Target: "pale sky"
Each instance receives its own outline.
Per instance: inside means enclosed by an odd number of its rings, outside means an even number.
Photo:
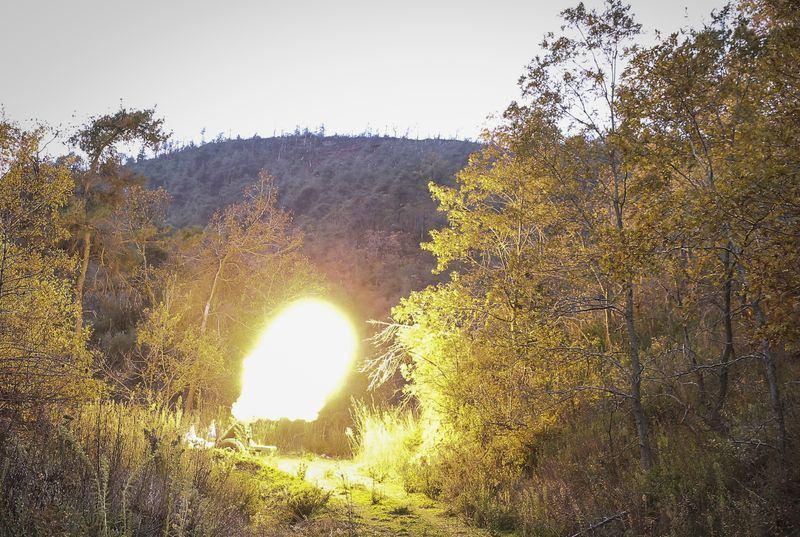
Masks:
[[[177,141],[200,140],[200,131],[205,127],[207,141],[221,132],[228,136],[267,136],[301,127],[315,128],[324,123],[327,133],[357,133],[366,130],[419,136],[477,137],[490,114],[498,114],[519,94],[516,83],[530,59],[537,54],[543,33],[559,29],[558,12],[578,2],[563,0],[392,0],[260,0],[137,0],[0,0],[0,103],[9,119],[25,123],[35,118],[54,126],[80,124],[89,116],[113,111],[121,105],[140,108],[156,106]],[[723,0],[632,0],[633,10],[650,35],[655,28],[667,33],[707,19],[712,9],[722,6]]]

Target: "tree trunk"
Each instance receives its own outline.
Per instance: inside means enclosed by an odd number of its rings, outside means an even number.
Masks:
[[[698,366],[697,356],[694,350],[690,334],[690,331],[685,312],[684,293],[688,270],[688,251],[685,244],[681,244],[680,265],[683,273],[680,278],[676,278],[676,305],[680,313],[680,321],[683,339],[683,352],[685,361],[688,361],[694,371],[694,375],[698,386],[698,396],[700,407],[704,410],[708,408],[708,401],[704,373]]]
[[[631,407],[636,427],[640,451],[640,459],[642,470],[649,471],[654,465],[654,458],[649,433],[649,426],[647,417],[642,404],[641,387],[641,375],[643,368],[640,361],[639,348],[640,344],[635,322],[634,284],[629,278],[625,283],[625,299],[624,314],[629,350],[629,357],[630,365],[629,376]],[[611,154],[611,166],[613,181],[613,187],[612,208],[617,230],[622,233],[624,229],[623,209],[626,192],[624,194],[620,192],[620,185],[625,189],[626,182],[622,179],[622,175],[619,167],[617,151],[613,150]]]
[[[5,271],[7,255],[7,244],[3,236],[2,249],[2,259],[0,262],[0,299],[2,298],[2,294],[5,278]]]
[[[781,468],[784,468],[786,464],[787,452],[788,447],[784,413],[779,384],[777,370],[777,365],[768,338],[762,335],[761,344],[761,351],[770,397],[771,408],[777,428],[777,447],[780,459]],[[753,304],[753,310],[754,310],[759,329],[764,329],[766,325],[766,318],[758,301]]]
[[[611,352],[613,345],[611,334],[612,312],[610,307],[612,299],[610,291],[608,289],[604,291],[605,303],[604,316],[605,333],[604,335],[605,337],[606,351]]]
[[[734,266],[731,260],[731,251],[733,244],[729,240],[723,256],[723,263],[725,274],[725,281],[723,285],[723,304],[724,346],[720,359],[720,365],[717,371],[718,383],[718,391],[713,405],[710,410],[710,423],[713,429],[720,433],[727,434],[727,427],[722,417],[722,411],[728,394],[728,376],[730,367],[728,363],[735,357],[734,348],[732,318],[732,290]]]
[[[215,294],[219,279],[223,266],[223,260],[220,259],[217,270],[214,277],[209,295],[204,308],[201,324],[201,334],[205,334],[207,327],[208,318],[210,314],[210,310]]]
[[[654,458],[649,435],[649,425],[641,400],[641,375],[642,369],[639,353],[639,339],[636,331],[634,317],[634,294],[632,281],[626,283],[625,314],[626,328],[629,345],[630,373],[630,393],[632,410],[639,442],[641,466],[646,472],[654,466]]]
[[[207,300],[204,307],[200,330],[201,335],[206,334],[208,320],[212,304],[216,291],[225,259],[220,259],[218,265]],[[197,378],[199,375],[200,367],[199,360],[195,356],[195,363],[192,372],[185,405],[185,410],[187,413],[192,411],[195,404],[197,385]]]
[[[91,231],[86,229],[83,236],[84,246],[82,256],[81,267],[76,288],[76,300],[78,308],[75,329],[76,335],[81,332],[83,324],[83,299],[85,282],[88,269],[89,261],[91,250]]]

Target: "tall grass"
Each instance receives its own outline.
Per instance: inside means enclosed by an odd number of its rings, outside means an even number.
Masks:
[[[429,425],[412,412],[395,408],[377,409],[358,403],[354,409],[355,433],[353,437],[355,459],[367,471],[382,471],[401,481],[408,492],[421,492],[442,500],[471,523],[497,531],[515,530],[519,535],[543,537],[581,533],[603,536],[628,535],[787,535],[796,524],[796,499],[770,485],[769,468],[763,457],[754,457],[729,445],[694,447],[690,443],[670,442],[669,432],[658,430],[661,458],[658,468],[646,474],[637,471],[637,460],[630,450],[608,450],[608,432],[600,421],[589,419],[573,430],[557,425],[535,437],[518,456],[510,457],[512,439],[496,437],[479,441],[453,431],[438,431],[436,441],[431,443]],[[636,443],[629,430],[617,431],[616,445],[629,446]]]
[[[426,427],[423,420],[410,410],[396,407],[384,408],[374,408],[360,402],[355,402],[352,410],[355,430],[352,438],[354,458],[363,468],[368,475],[390,476],[401,481],[407,492],[421,492],[433,497],[438,496],[440,490],[432,459],[431,447],[426,445]]]
[[[277,535],[285,528],[316,513],[327,502],[327,496],[318,489],[264,465],[257,459],[216,450],[188,450],[180,441],[186,425],[181,415],[162,410],[106,403],[86,406],[73,414],[45,415],[23,426],[6,423],[0,427],[0,535],[20,535],[172,536],[177,535],[224,536]]]
[[[254,422],[251,426],[254,439],[260,443],[277,446],[282,453],[299,453],[308,452],[335,457],[349,457],[351,453],[351,446],[345,431],[350,425],[350,421],[346,419],[327,418],[309,422],[284,419],[278,421],[260,420]]]
[[[411,412],[404,411],[398,408],[378,409],[370,407],[361,402],[356,402],[352,410],[354,419],[355,431],[354,439],[356,460],[368,466],[375,466],[390,470],[396,470],[398,462],[412,459],[416,454],[421,442],[421,431],[419,422]]]

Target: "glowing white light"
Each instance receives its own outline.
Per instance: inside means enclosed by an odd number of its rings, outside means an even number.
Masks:
[[[330,396],[334,394],[344,381],[354,359],[357,343],[355,330],[345,315],[332,305],[324,301],[313,299],[302,299],[291,304],[276,316],[263,333],[258,343],[243,363],[241,395],[232,408],[232,413],[238,420],[247,422],[259,419],[289,419],[314,420]]]

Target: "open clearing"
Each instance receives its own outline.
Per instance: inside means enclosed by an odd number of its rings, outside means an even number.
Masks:
[[[317,517],[317,525],[325,526],[326,519],[331,525],[324,534],[335,535],[382,536],[399,535],[436,537],[452,536],[479,537],[493,535],[487,531],[466,525],[461,518],[448,512],[446,506],[420,493],[407,493],[395,479],[369,476],[357,463],[350,460],[329,459],[312,456],[275,456],[266,458],[267,464],[291,475],[301,477],[331,494],[328,508]]]

